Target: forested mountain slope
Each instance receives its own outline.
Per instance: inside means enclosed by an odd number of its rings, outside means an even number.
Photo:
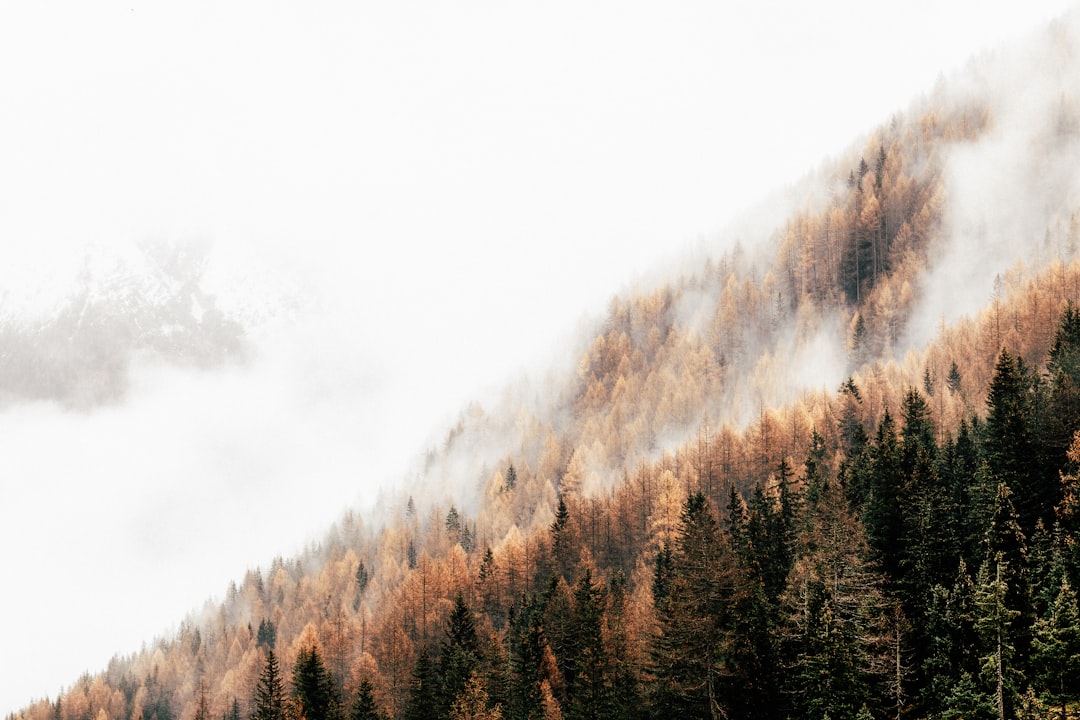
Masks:
[[[735,228],[724,249],[698,267],[613,299],[607,317],[583,348],[572,376],[510,386],[498,403],[468,408],[442,444],[428,453],[399,496],[385,497],[372,515],[348,514],[306,554],[250,572],[217,604],[189,617],[178,632],[77,681],[56,700],[36,702],[17,716],[29,720],[149,720],[494,717],[1043,717],[1079,699],[1080,628],[1078,624],[1080,427],[1080,114],[1077,17],[1053,24],[1028,47],[980,59],[790,190],[791,212]]]

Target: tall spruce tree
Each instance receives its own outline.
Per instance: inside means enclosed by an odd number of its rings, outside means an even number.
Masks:
[[[573,641],[569,648],[569,671],[566,675],[567,689],[567,702],[564,713],[565,720],[596,720],[619,717],[613,704],[611,659],[603,638],[604,598],[603,589],[593,582],[591,571],[587,567],[574,587],[571,623]]]
[[[1014,665],[1015,647],[1012,630],[1019,612],[1010,607],[1008,601],[1009,590],[1007,562],[1001,553],[996,553],[994,557],[987,560],[980,569],[975,595],[976,627],[982,640],[981,649],[981,678],[993,697],[998,719],[1002,720],[1013,715],[1019,690],[1019,676]]]
[[[268,648],[266,660],[254,693],[252,701],[253,712],[251,720],[286,720],[287,703],[284,682],[281,675],[277,658],[272,648]]]
[[[446,716],[458,696],[465,691],[467,680],[477,672],[480,665],[480,647],[472,611],[466,603],[460,591],[455,597],[454,604],[447,618],[446,636],[440,648],[440,712]]]
[[[340,717],[340,702],[333,679],[325,667],[316,644],[312,644],[300,650],[295,663],[293,673],[293,699],[297,710],[303,720],[335,720]]]
[[[730,551],[722,540],[712,509],[703,493],[697,492],[685,500],[672,559],[672,573],[669,588],[663,601],[656,607],[658,631],[652,643],[653,708],[659,718],[677,716],[715,718],[723,715],[724,699],[720,694],[720,679],[722,671],[722,630],[728,620],[733,564]]]
[[[405,711],[403,716],[404,720],[435,720],[443,716],[439,714],[439,687],[438,676],[428,648],[424,646],[419,650],[415,663],[410,683]]]
[[[1062,720],[1067,720],[1067,704],[1080,696],[1077,681],[1080,677],[1080,612],[1077,605],[1077,596],[1070,586],[1067,578],[1063,578],[1058,594],[1046,617],[1039,619],[1036,623],[1034,631],[1032,666],[1036,680],[1041,688],[1056,700],[1061,707],[1060,716]]]
[[[348,720],[385,720],[385,716],[381,712],[375,699],[374,687],[370,679],[364,677],[358,686],[348,713]]]
[[[1032,488],[1039,486],[1037,464],[1032,461],[1037,456],[1032,427],[1032,415],[1030,402],[1031,384],[1026,367],[1022,361],[1003,349],[999,355],[987,397],[988,411],[985,426],[985,456],[991,476],[996,483],[1005,483],[1017,500],[1017,510],[1021,526],[1026,534],[1030,534],[1043,511],[1043,499],[1038,492],[1031,492]]]

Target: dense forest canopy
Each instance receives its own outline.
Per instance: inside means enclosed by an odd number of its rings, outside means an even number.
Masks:
[[[684,275],[615,299],[569,376],[543,387],[511,386],[496,407],[471,406],[402,491],[369,515],[347,514],[308,552],[248,572],[219,603],[189,617],[177,631],[13,715],[20,720],[300,720],[388,718],[923,718],[1066,717],[1080,700],[1080,624],[1076,590],[1080,582],[1080,240],[1080,101],[1074,86],[1075,22],[1052,25],[1030,62],[1048,81],[1025,96],[1045,112],[1021,125],[988,73],[941,86],[804,183],[804,202],[755,243],[739,243]],[[993,277],[984,307],[963,316],[939,305],[958,252],[1005,253],[996,219],[1019,206],[1031,223],[1009,226],[1008,248],[1022,252]],[[1023,148],[1023,177],[1041,178],[977,222],[964,178],[981,153],[997,154],[1004,143]],[[1019,179],[978,179],[985,193]],[[217,324],[213,336],[232,349],[228,324]]]

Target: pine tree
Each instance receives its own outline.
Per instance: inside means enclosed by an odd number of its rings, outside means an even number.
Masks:
[[[572,540],[570,524],[570,515],[564,498],[560,495],[554,519],[550,527],[551,543],[551,552],[557,577],[572,578],[574,561],[574,550]]]
[[[571,624],[573,641],[568,654],[571,671],[566,675],[567,687],[567,700],[564,713],[567,720],[594,720],[617,717],[613,704],[611,681],[611,661],[602,635],[604,599],[602,589],[594,584],[590,570],[586,569],[574,588]]]
[[[265,619],[261,619],[259,624],[256,638],[257,646],[273,649],[276,645],[276,628],[273,622]]]
[[[1052,450],[1051,461],[1060,465],[1075,433],[1080,427],[1080,310],[1070,300],[1061,316],[1047,360],[1047,373],[1049,377],[1050,395],[1046,426],[1043,440]]]
[[[432,720],[442,717],[439,713],[439,687],[438,678],[427,646],[421,648],[417,656],[409,688],[408,698],[403,716],[404,720]]]
[[[340,702],[332,679],[323,662],[317,647],[313,644],[300,650],[293,671],[293,699],[300,716],[305,720],[333,720],[340,717]]]
[[[954,359],[951,363],[946,383],[949,390],[950,394],[954,395],[960,392],[962,385],[962,377],[958,366]]]
[[[703,493],[697,492],[686,499],[680,518],[679,532],[673,553],[671,582],[663,603],[657,606],[658,632],[652,646],[653,708],[663,716],[719,717],[723,704],[719,691],[719,679],[722,668],[720,649],[722,642],[721,630],[728,621],[730,590],[733,568],[729,551],[723,542],[712,510]]]
[[[1036,450],[1032,432],[1031,411],[1029,400],[1031,386],[1024,363],[1003,349],[999,355],[987,397],[988,412],[985,427],[985,455],[990,472],[995,481],[1006,484],[1015,497],[1021,499],[1017,508],[1021,526],[1027,534],[1031,532],[1037,519],[1044,511],[1042,493],[1031,491],[1039,485],[1032,463]]]
[[[901,576],[901,563],[906,535],[902,510],[901,485],[901,451],[892,417],[886,409],[879,426],[875,440],[869,451],[869,477],[865,484],[868,488],[867,499],[863,517],[867,536],[875,555],[887,577],[895,583]]]
[[[1032,658],[1037,680],[1042,688],[1052,695],[1061,706],[1061,719],[1067,718],[1067,704],[1080,696],[1075,683],[1080,676],[1080,614],[1078,610],[1076,593],[1071,588],[1067,578],[1063,578],[1058,594],[1047,616],[1038,620],[1035,625]]]
[[[348,720],[385,720],[385,717],[379,709],[374,696],[374,687],[370,680],[365,677],[361,681],[357,689],[349,711]]]
[[[465,602],[463,595],[459,592],[455,597],[453,608],[447,618],[446,637],[441,646],[439,667],[441,680],[440,695],[440,708],[442,714],[448,714],[451,707],[459,695],[465,691],[467,680],[478,671],[480,663],[480,648],[472,611]]]
[[[447,534],[452,540],[456,540],[461,528],[461,518],[455,505],[451,505],[445,520],[445,527]]]
[[[996,709],[999,720],[1011,717],[1017,693],[1017,678],[1015,669],[1012,664],[1015,652],[1011,630],[1019,612],[1008,606],[1009,585],[1004,578],[1008,576],[1007,563],[1000,552],[991,558],[980,569],[975,597],[976,627],[982,639],[981,674],[983,681],[992,689]]]
[[[286,700],[284,684],[279,669],[277,658],[271,647],[267,651],[266,661],[255,690],[252,702],[254,709],[251,720],[286,720]]]
[[[508,621],[508,640],[510,660],[510,699],[509,718],[528,718],[541,717],[546,699],[551,700],[551,684],[553,670],[548,661],[551,651],[547,640],[544,623],[547,607],[556,586],[553,578],[546,591],[542,594],[534,593],[527,597],[523,596],[510,609]]]
[[[830,589],[822,582],[812,582],[807,587],[800,618],[801,632],[798,638],[797,664],[788,677],[789,692],[793,700],[794,716],[808,718],[851,717],[864,701],[865,686],[857,668],[855,642],[851,626],[838,618]]]

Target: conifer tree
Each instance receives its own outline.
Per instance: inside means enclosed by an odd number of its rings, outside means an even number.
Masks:
[[[1006,484],[1015,497],[1020,499],[1017,509],[1021,526],[1026,533],[1030,533],[1042,511],[1042,498],[1038,492],[1029,492],[1037,485],[1032,460],[1036,455],[1033,436],[1029,398],[1030,385],[1024,363],[1003,349],[999,355],[987,397],[988,412],[985,427],[985,455],[991,475],[995,481]]]
[[[298,712],[303,720],[334,720],[340,717],[340,702],[332,679],[323,662],[317,647],[313,644],[300,650],[293,670],[293,699]]]
[[[879,425],[875,440],[869,451],[869,477],[865,484],[868,489],[864,520],[868,540],[883,570],[889,579],[895,582],[901,577],[901,560],[904,549],[905,531],[901,501],[901,450],[891,414],[886,410]]]
[[[349,710],[348,720],[385,720],[385,716],[379,709],[374,696],[374,687],[369,678],[364,677],[358,686]]]
[[[721,537],[710,506],[703,493],[698,492],[687,498],[682,510],[676,545],[673,551],[671,584],[663,603],[656,608],[659,628],[652,647],[652,672],[656,681],[653,688],[653,707],[663,716],[719,717],[723,706],[720,689],[722,629],[728,620],[732,563]]]
[[[404,715],[404,720],[433,720],[440,717],[439,710],[439,686],[437,674],[428,649],[425,645],[420,650],[416,659],[409,688],[409,692]]]
[[[284,683],[281,676],[277,658],[271,647],[267,651],[266,661],[256,687],[252,703],[253,709],[252,720],[286,720],[286,699]]]
[[[541,717],[546,699],[552,701],[551,692],[552,669],[548,660],[550,652],[544,625],[544,620],[548,604],[556,586],[554,577],[545,592],[523,596],[510,609],[508,621],[508,640],[510,660],[510,699],[509,718],[526,718]]]
[[[446,637],[441,646],[439,663],[441,680],[440,695],[441,711],[447,715],[456,698],[464,692],[468,679],[478,671],[480,663],[480,648],[472,611],[465,602],[463,595],[459,592],[455,597],[454,604],[447,618]]]
[[[1063,578],[1058,594],[1046,617],[1039,619],[1035,624],[1033,646],[1033,668],[1039,685],[1053,696],[1061,707],[1060,717],[1064,720],[1067,716],[1067,704],[1080,696],[1080,692],[1077,688],[1077,680],[1080,676],[1080,613],[1077,606],[1077,596],[1070,586],[1067,578]]]
[[[604,601],[602,589],[594,584],[590,568],[586,568],[574,589],[571,625],[573,641],[569,649],[569,671],[566,676],[567,688],[567,702],[565,706],[564,715],[567,720],[597,720],[617,717],[612,701],[611,664],[602,633],[603,623]]]
[[[570,522],[570,515],[564,498],[560,495],[554,519],[550,526],[551,546],[551,552],[557,577],[571,579],[574,561]]]
[[[976,627],[982,639],[981,676],[993,694],[998,720],[1004,720],[1012,715],[1018,689],[1016,670],[1012,663],[1015,655],[1012,633],[1012,627],[1019,613],[1008,605],[1009,586],[1007,582],[1007,562],[1001,553],[996,553],[994,557],[987,560],[980,569],[975,597]]]

